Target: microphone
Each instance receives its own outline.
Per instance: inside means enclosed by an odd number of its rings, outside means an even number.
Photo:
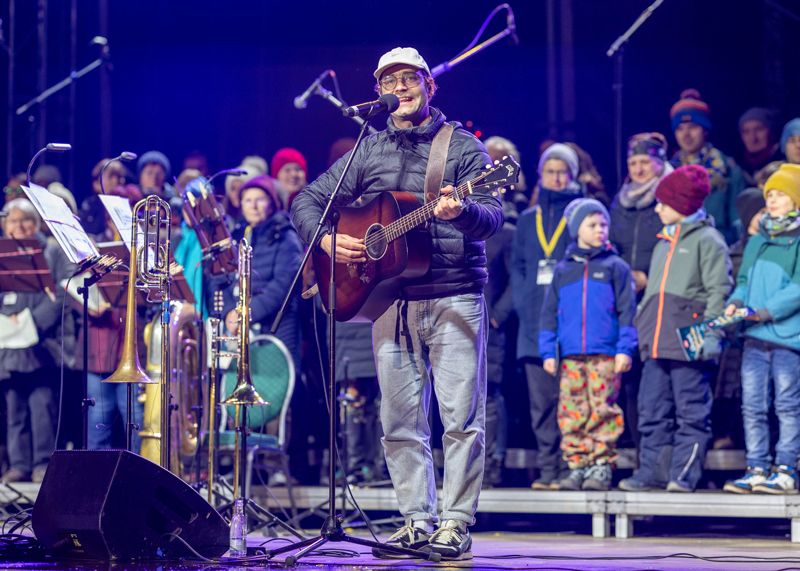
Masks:
[[[379,99],[345,108],[342,110],[344,115],[348,117],[363,117],[370,118],[384,111],[391,113],[399,107],[399,99],[395,94],[383,94]]]
[[[511,38],[514,44],[515,45],[519,45],[519,39],[516,33],[516,29],[515,18],[514,14],[510,5],[506,4],[507,10],[507,29],[509,30]]]
[[[124,151],[114,158],[107,160],[103,165],[100,172],[99,177],[101,189],[102,194],[107,194],[104,184],[104,172],[110,164],[116,161],[121,160],[128,161],[132,161],[138,158],[138,154],[128,151]]]
[[[294,107],[298,109],[303,109],[307,107],[307,101],[325,78],[329,76],[334,76],[335,72],[331,69],[327,69],[300,95],[294,98]]]
[[[44,147],[42,148],[34,155],[29,164],[26,173],[26,184],[29,188],[31,184],[31,170],[36,160],[44,153],[49,151],[52,152],[65,152],[71,150],[71,145],[64,143],[49,143]]]
[[[212,175],[208,180],[208,184],[212,186],[213,181],[220,176],[224,175],[237,176],[245,175],[248,171],[246,169],[236,168],[230,168],[221,170]]]

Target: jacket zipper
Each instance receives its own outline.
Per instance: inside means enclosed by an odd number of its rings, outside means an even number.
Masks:
[[[662,322],[665,287],[674,251],[678,241],[681,229],[681,225],[679,223],[676,227],[675,234],[671,241],[670,249],[669,249],[659,290],[659,300],[658,304],[656,324],[653,341],[653,349],[652,351],[654,359],[658,358],[658,346]]]
[[[636,219],[634,228],[634,232],[632,252],[631,261],[630,265],[632,270],[636,270],[636,263],[635,265],[637,254],[638,236],[641,217],[637,212]]]
[[[587,350],[586,347],[586,333],[587,329],[586,325],[587,313],[587,300],[588,278],[588,269],[589,261],[586,259],[584,270],[582,300],[582,353],[586,354]]]

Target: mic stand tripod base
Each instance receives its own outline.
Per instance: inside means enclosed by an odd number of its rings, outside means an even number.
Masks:
[[[287,557],[284,562],[286,566],[294,566],[300,558],[329,542],[347,542],[368,547],[378,548],[383,551],[397,555],[404,555],[414,558],[437,562],[441,560],[440,554],[433,552],[425,552],[382,543],[347,535],[342,527],[342,517],[338,514],[334,516],[328,516],[323,525],[319,536],[311,538],[273,550],[267,551],[266,555],[267,561],[277,555],[300,548],[296,554]]]

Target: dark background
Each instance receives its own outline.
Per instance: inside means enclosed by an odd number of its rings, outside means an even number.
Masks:
[[[98,48],[87,45],[92,37],[102,32],[100,8],[106,4],[112,58],[110,148],[102,149],[99,117],[101,74],[95,71],[77,83],[73,157],[51,156],[46,159],[60,166],[79,199],[88,190],[90,169],[104,154],[159,149],[171,158],[175,176],[184,155],[194,149],[208,154],[212,170],[238,165],[244,155],[254,153],[268,158],[281,146],[295,146],[307,154],[312,178],[326,167],[329,144],[339,137],[356,135],[357,126],[320,97],[312,97],[306,110],[296,110],[291,102],[324,68],[336,70],[345,100],[354,103],[373,98],[371,73],[380,54],[398,45],[417,47],[432,67],[454,56],[467,44],[495,3],[472,0],[411,0],[404,2],[288,2],[245,0],[212,1],[84,0],[77,2],[77,67],[81,67],[96,57]],[[800,8],[788,0],[667,0],[626,46],[624,67],[624,136],[643,130],[669,131],[668,110],[684,87],[697,87],[711,107],[714,124],[713,138],[724,151],[735,156],[741,151],[736,129],[738,116],[751,105],[774,106],[786,119],[799,114],[800,65],[790,41],[800,30],[800,23],[784,10]],[[650,2],[646,0],[572,0],[576,122],[548,122],[546,107],[546,3],[542,0],[513,1],[520,45],[504,40],[438,78],[440,90],[434,101],[449,118],[472,122],[485,135],[504,135],[518,144],[526,170],[534,171],[539,143],[550,133],[573,138],[593,155],[610,188],[614,186],[612,63],[604,51]],[[12,165],[0,157],[3,174],[21,171],[41,142],[68,139],[69,89],[47,101],[43,139],[34,137],[27,118],[13,118]],[[15,1],[16,62],[14,108],[37,94],[36,1]],[[49,0],[47,16],[47,85],[69,74],[70,2]],[[5,83],[9,53],[0,54],[0,75]],[[9,1],[0,8],[7,43]],[[502,17],[494,21],[484,37],[502,30],[505,21]],[[0,101],[7,108],[5,88]]]

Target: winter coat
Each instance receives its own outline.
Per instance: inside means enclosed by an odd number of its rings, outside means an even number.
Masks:
[[[770,237],[762,227],[759,233],[750,238],[745,249],[735,288],[728,301],[739,306],[747,306],[758,311],[761,321],[745,321],[744,336],[800,351],[800,263],[800,231],[796,230]]]
[[[251,267],[251,293],[250,306],[252,327],[264,333],[268,332],[290,286],[293,278],[300,265],[303,250],[296,232],[285,212],[279,211],[272,215],[269,219],[253,228],[251,239],[251,245],[253,249]],[[276,335],[285,345],[294,358],[296,367],[299,367],[300,331],[298,316],[299,295],[293,294]],[[238,280],[223,286],[223,318],[238,304]],[[243,224],[234,229],[232,236],[237,241],[243,237],[246,226]]]
[[[42,244],[44,256],[56,286],[53,300],[44,292],[0,292],[0,313],[4,315],[15,315],[27,308],[31,311],[39,339],[37,344],[28,348],[14,349],[0,348],[0,379],[5,379],[15,372],[28,373],[59,364],[57,360],[60,355],[60,341],[61,309],[65,293],[64,288],[58,283],[70,276],[72,267],[58,245],[47,240],[43,234],[39,233],[35,236]]]
[[[505,360],[506,334],[507,323],[513,310],[512,290],[510,276],[511,252],[515,228],[511,223],[505,222],[501,231],[486,241],[488,276],[488,282],[484,293],[490,321],[487,349],[487,377],[490,382],[502,383]]]
[[[630,267],[632,271],[648,272],[652,254],[658,241],[657,235],[663,226],[655,210],[655,202],[649,207],[643,209],[629,208],[623,207],[617,195],[611,207],[610,214],[611,219],[610,223],[609,238],[623,259]]]
[[[536,228],[536,212],[540,209],[542,213],[542,225],[547,241],[552,238],[569,202],[580,197],[580,193],[564,191],[555,192],[542,188],[539,192],[537,205],[525,210],[519,217],[512,247],[511,276],[513,305],[519,319],[517,345],[517,358],[539,358],[538,342],[541,311],[548,285],[537,284],[537,274],[540,260],[545,260],[545,254],[539,241]],[[563,259],[569,240],[568,231],[565,227],[563,233],[555,244],[551,259],[557,261]]]
[[[631,356],[635,353],[637,344],[636,330],[634,326],[635,304],[630,268],[609,244],[603,247],[586,250],[579,247],[573,242],[568,249],[566,257],[557,265],[542,308],[539,338],[539,350],[542,359],[565,357],[580,355],[609,355],[625,354]]]
[[[466,293],[481,293],[487,281],[486,259],[484,241],[501,228],[504,214],[499,199],[483,190],[478,189],[465,199],[466,207],[457,218],[447,221],[434,218],[429,227],[432,240],[431,270],[426,276],[403,289],[403,297],[407,299],[430,299]],[[385,191],[406,191],[414,194],[422,205],[424,201],[424,178],[432,140],[445,121],[444,114],[431,107],[431,119],[427,124],[407,129],[397,129],[389,117],[387,129],[366,138],[358,149],[337,198],[339,207],[349,205],[361,195],[367,202]],[[292,217],[300,235],[307,243],[312,237],[328,195],[335,186],[351,153],[347,153],[298,195],[291,207]],[[475,178],[490,161],[482,143],[457,123],[452,122],[455,127],[449,147],[443,183],[455,186]]]
[[[638,310],[635,322],[638,331],[641,359],[658,358],[686,361],[677,332],[680,328],[718,317],[723,311],[725,301],[732,287],[731,264],[724,238],[715,228],[711,219],[705,218],[696,221],[680,223],[675,226],[674,235],[670,237],[664,233],[659,234],[660,239],[653,253],[647,286]],[[718,357],[721,350],[719,336],[709,332],[700,353],[700,359],[712,359]]]

